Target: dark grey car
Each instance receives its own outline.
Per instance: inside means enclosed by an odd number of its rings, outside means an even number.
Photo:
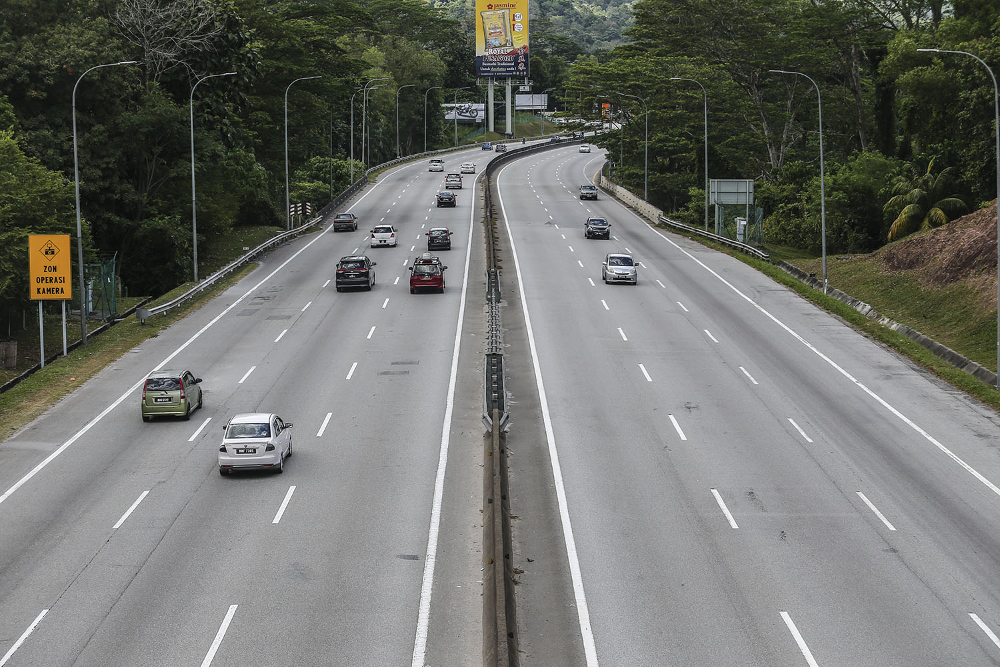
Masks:
[[[585,238],[599,238],[610,239],[610,224],[606,219],[598,217],[589,217],[585,223]]]
[[[376,262],[372,262],[368,257],[363,256],[343,256],[338,263],[336,274],[336,288],[339,293],[349,287],[361,287],[370,291],[375,284],[375,270]]]

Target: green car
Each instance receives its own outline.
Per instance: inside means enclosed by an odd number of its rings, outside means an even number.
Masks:
[[[202,388],[198,385],[203,381],[187,370],[162,370],[151,372],[144,382],[142,394],[141,414],[144,421],[150,421],[153,416],[179,416],[186,420],[190,418],[190,414],[194,409],[202,407],[203,399]]]

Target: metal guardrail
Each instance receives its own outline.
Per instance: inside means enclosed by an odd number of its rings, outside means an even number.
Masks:
[[[760,250],[750,245],[711,233],[699,228],[690,226],[670,219],[660,214],[658,221],[662,224],[707,238],[718,243],[720,243],[756,257],[764,261],[770,261],[769,253]]]

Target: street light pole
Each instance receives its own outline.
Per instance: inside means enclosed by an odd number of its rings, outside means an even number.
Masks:
[[[443,86],[434,86],[429,88],[425,91],[424,112],[424,152],[428,151],[427,150],[427,108],[428,94],[431,90],[443,88]]]
[[[704,86],[698,81],[693,79],[680,77],[671,77],[671,80],[689,81],[697,84],[703,90],[704,106],[704,164],[705,186],[705,231],[707,232],[709,228],[709,194],[710,186],[708,174],[708,126],[707,103],[707,92]]]
[[[77,87],[87,73],[95,69],[114,66],[135,64],[137,61],[120,61],[120,62],[105,64],[91,67],[83,72],[74,86],[71,99],[72,107],[73,142],[75,197],[77,236],[78,259],[80,288],[81,332],[82,343],[86,345],[88,337],[86,317],[87,305],[86,300],[82,237],[81,208],[80,203],[78,149],[75,99]]]
[[[365,85],[363,93],[362,133],[361,159],[367,166],[366,150],[365,152],[367,135],[366,131],[367,127],[366,119],[367,113],[367,100],[369,91],[382,87],[370,85],[378,81],[388,81],[389,77],[370,79]]]
[[[997,218],[998,234],[997,245],[998,257],[1000,257],[1000,92],[997,81],[993,71],[981,58],[971,53],[963,51],[936,49],[916,49],[920,52],[948,53],[965,55],[973,58],[983,65],[989,74],[994,88],[995,126],[997,197]],[[997,337],[998,354],[997,359],[998,366],[997,371],[997,388],[1000,389],[1000,261],[998,261],[998,290],[997,294],[998,306]]]
[[[287,109],[288,93],[291,86],[298,81],[322,78],[319,74],[314,76],[297,78],[290,83],[286,88],[284,96],[284,146],[285,168],[286,192],[286,229],[290,229],[291,222],[290,207],[289,172],[288,149],[288,116]]]
[[[409,87],[415,87],[415,84],[406,84],[398,88],[396,92],[396,154],[397,160],[401,155],[399,132],[399,94],[402,89]]]
[[[212,78],[235,75],[237,72],[226,72],[228,73],[209,75],[198,79],[192,87],[190,95],[190,130],[191,164],[192,206],[193,262],[193,278],[196,283],[198,280],[197,228],[196,217],[196,195],[195,172],[194,129],[193,98],[195,90],[200,83],[208,79]]]
[[[619,93],[617,94],[641,101],[643,105],[645,114],[645,129],[644,152],[644,201],[648,201],[648,108],[644,99],[634,95]]]
[[[453,109],[454,129],[454,144],[456,148],[458,146],[457,131],[457,118],[458,114],[457,107],[457,91],[471,88],[468,86],[465,87],[461,87],[454,90],[454,105]]]
[[[540,136],[544,136],[544,121],[545,119],[544,112],[547,111],[547,103],[546,108],[541,115],[541,123]],[[541,95],[545,95],[549,90],[554,90],[554,86],[549,88],[542,91]]]
[[[826,295],[828,288],[826,245],[825,204],[825,193],[823,143],[822,116],[822,110],[820,89],[814,80],[806,74],[797,71],[775,70],[768,70],[773,73],[792,74],[804,77],[810,81],[816,90],[818,102],[819,141],[820,161],[821,208],[822,257],[822,265],[824,292]]]
[[[354,97],[360,89],[358,89],[352,94],[350,106],[350,131],[351,135],[350,156],[350,180],[352,186],[354,182],[354,105]]]

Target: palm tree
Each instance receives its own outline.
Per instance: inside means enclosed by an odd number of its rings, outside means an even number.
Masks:
[[[891,192],[893,196],[882,208],[885,213],[898,213],[889,230],[888,241],[894,241],[920,230],[938,227],[959,216],[968,212],[968,205],[956,194],[945,195],[952,189],[956,174],[952,167],[945,168],[936,176],[932,174],[933,158],[922,175],[914,170],[913,177],[899,176],[894,179]]]

